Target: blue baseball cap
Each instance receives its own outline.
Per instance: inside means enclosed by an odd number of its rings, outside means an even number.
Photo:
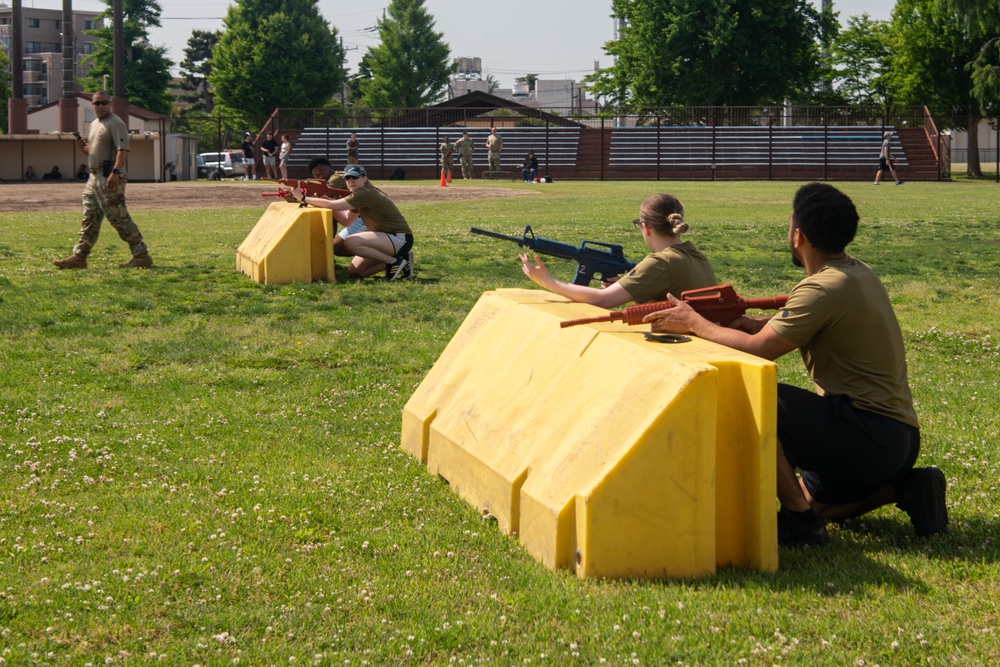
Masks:
[[[344,176],[365,177],[367,176],[366,170],[359,165],[350,165],[345,168],[344,172]]]

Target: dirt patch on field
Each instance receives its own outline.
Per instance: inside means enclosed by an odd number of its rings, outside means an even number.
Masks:
[[[265,207],[277,199],[260,196],[264,193],[277,192],[278,186],[274,182],[236,182],[224,183],[197,182],[193,183],[135,183],[127,185],[127,202],[130,210],[159,210],[176,209]],[[82,182],[59,183],[0,183],[0,212],[63,211],[81,209],[81,196],[84,186]],[[482,186],[454,182],[451,186],[376,184],[397,203],[443,201],[530,196],[535,191]]]

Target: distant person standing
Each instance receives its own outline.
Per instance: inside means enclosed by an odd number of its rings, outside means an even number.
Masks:
[[[459,151],[460,155],[462,175],[464,179],[470,179],[474,177],[473,168],[473,152],[474,144],[467,131],[465,131],[460,139],[454,143],[454,149]]]
[[[261,143],[262,157],[265,170],[266,178],[273,179],[278,179],[277,162],[277,156],[278,146],[277,142],[274,138],[273,132],[266,132],[266,139]]]
[[[102,221],[106,217],[122,239],[130,246],[132,260],[118,268],[144,268],[152,266],[153,262],[139,230],[126,209],[125,194],[127,179],[124,169],[130,147],[128,128],[122,120],[111,112],[109,94],[100,89],[92,95],[94,117],[88,139],[78,138],[78,144],[82,152],[88,155],[89,178],[83,192],[84,213],[78,241],[70,257],[52,262],[60,269],[87,269],[87,258],[98,238]]]
[[[347,160],[347,165],[355,165],[359,164],[358,151],[359,145],[356,133],[352,133],[350,137],[346,142]]]
[[[283,133],[279,156],[279,167],[282,179],[288,179],[288,158],[292,147],[289,135]]]
[[[491,133],[486,142],[486,146],[489,152],[488,156],[489,164],[489,172],[500,172],[500,155],[503,145],[503,139],[497,132],[496,128],[492,127]]]
[[[249,131],[244,134],[242,145],[244,169],[244,175],[243,180],[256,180],[255,169],[255,161],[253,141],[253,136]]]
[[[454,146],[450,141],[450,137],[445,135],[443,142],[439,147],[439,149],[441,156],[441,165],[442,173],[447,180],[451,181],[451,174],[453,166],[453,158]]]
[[[883,136],[879,157],[879,168],[874,180],[874,185],[879,185],[884,171],[888,169],[895,181],[896,186],[903,183],[897,176],[892,159],[890,143],[891,143],[892,131],[886,131]]]

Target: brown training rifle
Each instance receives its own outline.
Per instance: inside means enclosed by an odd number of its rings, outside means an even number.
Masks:
[[[681,292],[681,300],[688,304],[703,317],[722,326],[727,326],[744,314],[748,309],[777,310],[783,308],[787,300],[787,295],[773,297],[746,299],[738,295],[730,283],[714,286],[689,290]],[[591,323],[621,321],[629,325],[642,324],[642,320],[647,314],[675,307],[669,300],[630,306],[603,316],[564,321],[559,324],[562,328]]]
[[[261,179],[269,181],[275,182],[293,189],[298,189],[307,196],[312,197],[324,197],[334,199],[338,199],[343,198],[351,194],[350,190],[328,187],[325,181],[310,179],[304,180],[282,179]],[[292,190],[287,190],[280,187],[277,193],[262,193],[261,197],[286,197],[292,193]]]

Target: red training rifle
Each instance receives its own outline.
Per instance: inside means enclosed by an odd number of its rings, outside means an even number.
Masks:
[[[304,180],[282,179],[262,179],[268,181],[275,182],[290,188],[301,190],[306,196],[313,197],[324,197],[334,199],[339,199],[350,195],[351,191],[346,189],[332,188],[328,187],[325,181],[312,179]],[[292,190],[286,190],[279,188],[278,193],[261,193],[265,197],[285,197],[291,194]]]
[[[787,300],[787,296],[747,299],[740,297],[730,283],[684,291],[681,295],[681,300],[688,304],[703,317],[722,326],[727,326],[744,314],[749,309],[777,310],[783,308]],[[564,321],[560,323],[561,328],[591,323],[621,321],[629,325],[642,324],[642,319],[649,314],[674,307],[670,301],[660,301],[631,306],[604,316]]]

